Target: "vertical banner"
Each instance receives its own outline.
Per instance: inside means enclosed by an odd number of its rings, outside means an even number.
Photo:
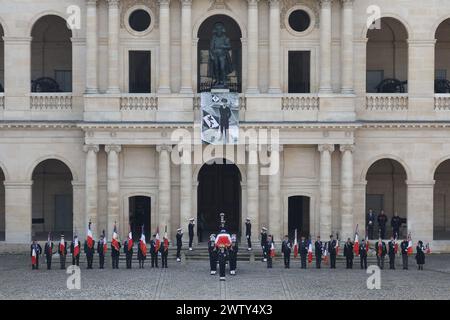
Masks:
[[[238,144],[239,128],[239,94],[226,92],[217,93],[211,92],[203,92],[201,95],[201,118],[202,124],[201,137],[203,143],[218,145],[223,144]]]

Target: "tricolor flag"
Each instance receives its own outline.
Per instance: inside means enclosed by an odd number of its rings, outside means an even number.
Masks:
[[[359,254],[359,237],[357,232],[356,231],[355,236],[354,247],[353,247],[355,255],[358,256]]]
[[[144,257],[145,257],[147,252],[146,241],[144,231],[144,226],[142,226],[142,231],[140,240],[139,245],[140,250]]]
[[[91,228],[91,221],[89,221],[88,225],[87,240],[86,238],[87,244],[87,246],[91,249],[93,248],[94,242],[92,233]]]
[[[312,263],[313,258],[312,247],[312,241],[310,238],[308,248],[308,263]]]
[[[120,250],[119,247],[118,235],[117,232],[116,224],[115,222],[114,226],[112,238],[111,245],[118,251]]]
[[[297,233],[297,229],[295,229],[294,247],[294,258],[297,258],[298,254],[298,248]]]
[[[215,241],[215,246],[220,248],[221,247],[230,247],[232,242],[231,239],[230,235],[227,233],[219,233],[216,238]]]
[[[61,255],[64,255],[65,251],[65,242],[63,237],[62,236],[59,244],[59,250]]]
[[[35,249],[33,245],[31,260],[32,258],[32,264],[33,266],[36,265],[37,261],[37,254]]]
[[[335,244],[336,257],[339,253],[339,238],[337,233],[336,246]]]
[[[323,260],[325,264],[328,264],[328,243],[326,243],[325,246],[323,253]]]
[[[408,236],[408,242],[407,253],[408,255],[412,255],[413,253],[413,245],[410,233]]]
[[[274,244],[272,241],[271,243],[270,254],[269,252],[271,258],[275,257],[275,249]]]
[[[75,236],[74,241],[74,249],[73,253],[72,253],[75,257],[79,255],[80,251],[80,247],[79,243],[78,238],[79,237]]]
[[[163,240],[164,251],[168,250],[169,244],[169,242],[167,232],[167,226],[165,226],[164,241]]]
[[[133,246],[133,242],[132,231],[130,231],[128,237],[128,251],[130,251],[131,250]]]
[[[161,243],[159,233],[159,227],[157,227],[155,241],[155,252],[158,252],[160,248]]]

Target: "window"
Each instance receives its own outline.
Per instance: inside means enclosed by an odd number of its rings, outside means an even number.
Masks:
[[[130,26],[134,31],[139,32],[143,32],[147,30],[150,26],[151,22],[151,18],[149,13],[146,11],[142,9],[137,9],[130,14],[128,21]]]
[[[70,70],[55,70],[55,79],[59,86],[59,89],[63,92],[72,92],[72,71]]]
[[[151,51],[129,51],[129,93],[151,93]]]
[[[289,25],[294,31],[299,32],[303,32],[307,30],[310,26],[311,22],[311,19],[308,13],[304,10],[298,9],[300,10],[295,10],[290,13],[288,20]]]
[[[384,70],[367,70],[366,79],[366,92],[369,93],[376,93],[377,91],[377,86],[383,81],[384,77]]]
[[[288,63],[289,67],[288,74],[289,78],[288,87],[288,93],[310,93],[310,51],[289,51],[288,58]]]
[[[436,69],[435,72],[435,79],[438,80],[446,80],[447,78],[447,70],[445,69]]]

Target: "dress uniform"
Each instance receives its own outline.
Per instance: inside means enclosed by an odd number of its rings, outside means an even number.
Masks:
[[[250,218],[246,218],[245,227],[245,233],[247,241],[248,249],[249,251],[252,250],[251,233],[251,225]]]
[[[153,268],[156,266],[156,268],[160,268],[158,266],[158,251],[156,247],[156,236],[154,233],[153,238],[150,242],[151,263],[151,265],[152,269]]]
[[[144,268],[144,264],[146,259],[147,249],[146,245],[145,236],[144,232],[142,232],[140,241],[138,247],[138,255],[139,268]]]
[[[77,236],[75,236],[74,239],[71,244],[71,249],[72,261],[72,265],[80,266],[79,265],[79,259],[81,250],[80,249],[80,243]],[[78,247],[78,251],[76,253],[75,251],[75,247]],[[77,243],[77,245],[74,244]]]
[[[189,244],[189,250],[192,251],[192,246],[194,235],[194,228],[195,224],[194,222],[194,218],[191,218],[189,223],[188,226]]]
[[[305,237],[301,237],[300,246],[299,248],[301,261],[301,269],[306,269],[307,267],[307,263],[308,245],[309,247],[308,241],[306,241]]]
[[[231,238],[232,240],[232,244],[228,251],[229,257],[230,269],[230,273],[231,275],[235,275],[237,266],[237,262],[238,246],[236,239],[236,235],[233,234]]]
[[[210,273],[211,275],[215,275],[216,274],[217,266],[217,250],[215,246],[215,235],[213,234],[211,234],[210,239],[208,242],[208,249],[210,265]]]
[[[92,269],[94,253],[95,251],[95,241],[93,241],[92,247],[89,247],[88,243],[89,242],[85,241],[84,246],[84,251],[86,255],[87,265],[87,269]]]
[[[377,218],[379,229],[381,239],[384,239],[385,237],[386,229],[387,217],[384,212],[382,209],[380,213]]]
[[[58,246],[58,252],[60,260],[60,267],[61,269],[65,269],[65,265],[67,253],[67,242],[64,241],[64,236],[62,233],[61,238],[61,239]]]
[[[406,270],[408,269],[408,242],[407,240],[403,240],[401,243],[400,247],[401,249],[402,259],[403,269]]]
[[[267,268],[272,268],[272,255],[270,254],[273,242],[271,236],[267,236],[267,239],[263,249],[267,257],[266,259],[267,263]]]
[[[396,214],[396,215],[391,218],[391,226],[393,230],[393,235],[394,239],[398,239],[399,237],[399,232],[402,222],[401,218]]]
[[[367,224],[368,236],[371,241],[374,237],[373,236],[374,227],[375,223],[375,215],[372,210],[373,209],[370,209],[367,216]]]
[[[330,240],[328,243],[328,250],[330,258],[330,267],[331,269],[335,269],[336,267],[336,252],[337,240],[335,240],[333,239],[333,235],[330,235]]]
[[[132,266],[133,248],[132,244],[130,248],[128,248],[129,239],[128,239],[124,241],[123,246],[123,250],[126,257],[126,268],[131,270]]]
[[[105,255],[105,245],[107,246],[106,238],[103,234],[97,244],[97,251],[99,258],[99,267],[100,269],[104,269]]]
[[[395,269],[395,257],[397,252],[396,251],[396,247],[395,242],[393,238],[391,238],[391,239],[388,243],[388,252],[390,269]]]
[[[348,238],[348,239],[344,246],[344,255],[346,258],[346,268],[348,269],[352,269],[353,265],[354,252],[353,251],[353,244],[350,238]]]
[[[33,241],[30,248],[31,250],[30,256],[32,257],[32,269],[39,269],[39,256],[42,252],[42,248],[41,247],[36,241],[37,240],[33,240]],[[35,261],[33,263],[33,250],[34,252]]]
[[[363,239],[359,247],[360,265],[361,269],[367,269],[367,249],[365,240]]]
[[[418,245],[416,247],[416,261],[418,266],[418,270],[423,270],[423,266],[425,263],[425,249],[423,245],[423,242],[419,240],[418,243]]]
[[[222,247],[218,249],[218,253],[219,269],[220,281],[225,281],[225,269],[226,263],[228,256],[227,249],[223,247]]]
[[[114,269],[118,269],[119,267],[119,262],[121,245],[119,241],[117,241],[117,249],[111,242],[111,250],[112,264],[112,268]]]
[[[267,261],[267,256],[269,251],[267,251],[267,228],[263,227],[261,233],[261,244],[263,256],[263,260],[264,262]],[[269,248],[270,250],[270,247]]]
[[[317,236],[317,239],[315,243],[315,250],[316,264],[316,268],[319,269],[321,268],[322,255],[323,251],[324,250],[322,241],[320,240],[320,236]]]
[[[179,263],[181,261],[181,257],[182,239],[183,233],[181,228],[179,228],[178,230],[177,228],[176,241],[177,250],[176,253],[176,258]]]
[[[50,239],[50,235],[49,238],[45,245],[44,249],[46,258],[47,265],[47,269],[50,270],[51,268],[52,259],[53,251],[53,243]]]
[[[161,259],[162,264],[162,268],[167,268],[167,264],[169,245],[169,241],[166,235],[163,237],[163,241],[160,247]]]
[[[290,268],[290,258],[292,247],[291,241],[289,239],[287,235],[286,234],[285,238],[282,243],[282,247],[281,250],[283,254],[284,260],[284,264],[285,268]]]
[[[385,256],[387,252],[386,245],[380,238],[375,244],[376,255],[377,259],[377,264],[380,269],[384,269],[384,262]]]

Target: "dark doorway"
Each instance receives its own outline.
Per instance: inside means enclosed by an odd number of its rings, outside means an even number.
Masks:
[[[310,219],[310,198],[305,196],[292,196],[288,198],[288,234],[290,239],[294,239],[295,229],[297,229],[297,235],[299,239],[301,236],[310,237],[310,227],[309,223]]]
[[[151,93],[151,51],[129,51],[129,93]]]
[[[230,234],[236,234],[239,240],[240,233],[241,209],[241,178],[239,170],[235,164],[227,163],[224,158],[223,163],[204,164],[198,175],[199,186],[198,184],[198,196],[197,233],[199,237],[199,242],[208,241],[210,233],[218,234],[220,223],[220,212],[225,213],[225,218],[226,222],[225,227]]]
[[[288,93],[310,93],[310,51],[289,51],[288,58],[289,70],[289,74]]]
[[[140,239],[142,227],[144,224],[144,232],[147,242],[150,238],[151,220],[151,198],[144,196],[134,196],[129,198],[129,221],[130,225],[133,235],[134,240],[136,241]]]

